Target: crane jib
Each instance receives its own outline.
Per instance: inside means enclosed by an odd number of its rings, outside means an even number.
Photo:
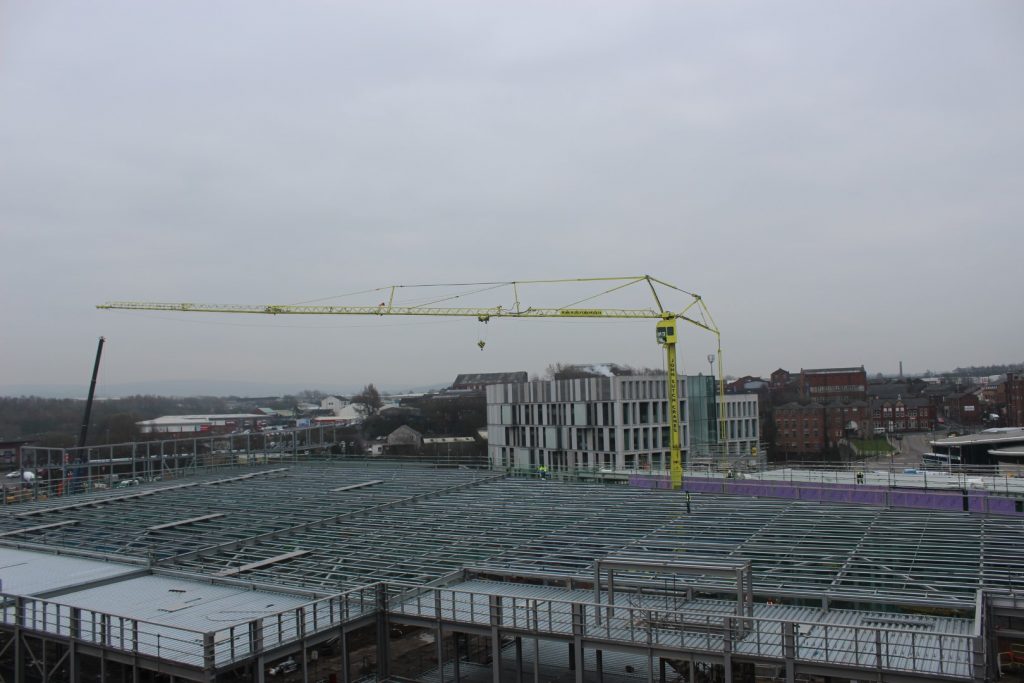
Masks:
[[[666,352],[669,413],[669,436],[670,484],[673,489],[681,489],[683,471],[682,432],[676,352],[679,324],[684,322],[713,333],[718,340],[718,400],[720,406],[725,402],[722,357],[719,330],[700,296],[646,276],[639,278],[610,278],[606,280],[629,280],[624,284],[619,284],[601,294],[607,294],[644,281],[649,285],[656,304],[655,308],[576,308],[581,304],[595,302],[596,296],[576,300],[563,307],[522,306],[518,286],[528,282],[510,283],[515,291],[514,306],[472,307],[443,307],[436,304],[462,298],[460,296],[437,298],[425,304],[407,305],[394,299],[397,286],[367,290],[376,293],[390,291],[379,304],[354,306],[321,305],[312,303],[247,305],[243,304],[212,304],[117,301],[98,305],[100,309],[168,311],[187,313],[287,315],[425,316],[472,317],[483,323],[497,318],[516,319],[601,319],[605,321],[637,319],[657,319],[656,338]],[[655,289],[654,282],[688,295],[692,300],[681,309],[665,310]],[[720,445],[723,453],[728,451],[725,410],[720,409],[717,416]],[[537,281],[532,283],[577,282],[597,280],[567,280],[563,281]],[[694,309],[699,315],[687,314]],[[484,341],[477,343],[483,349]]]

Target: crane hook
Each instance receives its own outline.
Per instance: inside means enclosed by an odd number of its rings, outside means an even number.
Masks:
[[[478,321],[485,324],[489,321],[490,317],[489,315],[478,315]],[[478,340],[477,344],[481,351],[483,351],[486,344],[485,340],[481,338]],[[486,331],[485,334],[486,337]]]

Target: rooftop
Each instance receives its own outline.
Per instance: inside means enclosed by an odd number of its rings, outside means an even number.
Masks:
[[[855,367],[820,368],[814,369],[801,369],[801,374],[832,374],[858,372],[864,372],[864,366],[857,366]]]
[[[156,425],[201,423],[206,422],[222,420],[248,420],[265,418],[266,414],[209,414],[207,415],[183,415],[163,416],[153,419],[136,422],[139,425]]]
[[[526,382],[528,379],[528,373],[524,371],[515,371],[513,372],[485,373],[471,373],[459,374],[453,382],[453,386],[468,384],[484,384],[513,383]]]
[[[1011,428],[1007,429],[988,430],[977,433],[939,439],[931,442],[932,446],[958,446],[991,444],[995,445],[1004,444],[1013,444],[1019,442],[1024,442],[1024,428]]]
[[[430,582],[468,565],[589,577],[595,559],[626,549],[670,556],[682,550],[711,559],[748,560],[752,563],[754,593],[762,598],[784,597],[971,607],[978,587],[1010,588],[1024,579],[1018,549],[1024,518],[693,493],[688,500],[677,492],[600,484],[512,479],[487,471],[443,470],[362,462],[355,464],[292,464],[244,476],[208,475],[173,484],[162,482],[141,485],[128,494],[114,490],[8,508],[0,518],[0,533],[22,532],[0,539],[2,545],[84,552],[106,560],[152,561],[155,567],[206,577],[229,574],[261,584],[331,593],[379,581]]]

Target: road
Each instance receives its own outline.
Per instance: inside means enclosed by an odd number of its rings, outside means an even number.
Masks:
[[[899,464],[910,466],[920,465],[922,455],[931,451],[930,441],[940,437],[945,433],[939,432],[927,432],[923,433],[910,433],[904,434],[902,440],[896,442],[900,447],[900,452],[893,457],[893,462]]]

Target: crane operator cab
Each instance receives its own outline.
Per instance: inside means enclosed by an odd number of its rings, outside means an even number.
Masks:
[[[677,342],[676,329],[676,321],[672,319],[658,321],[656,329],[656,337],[657,343],[663,345],[671,343],[673,344]]]

